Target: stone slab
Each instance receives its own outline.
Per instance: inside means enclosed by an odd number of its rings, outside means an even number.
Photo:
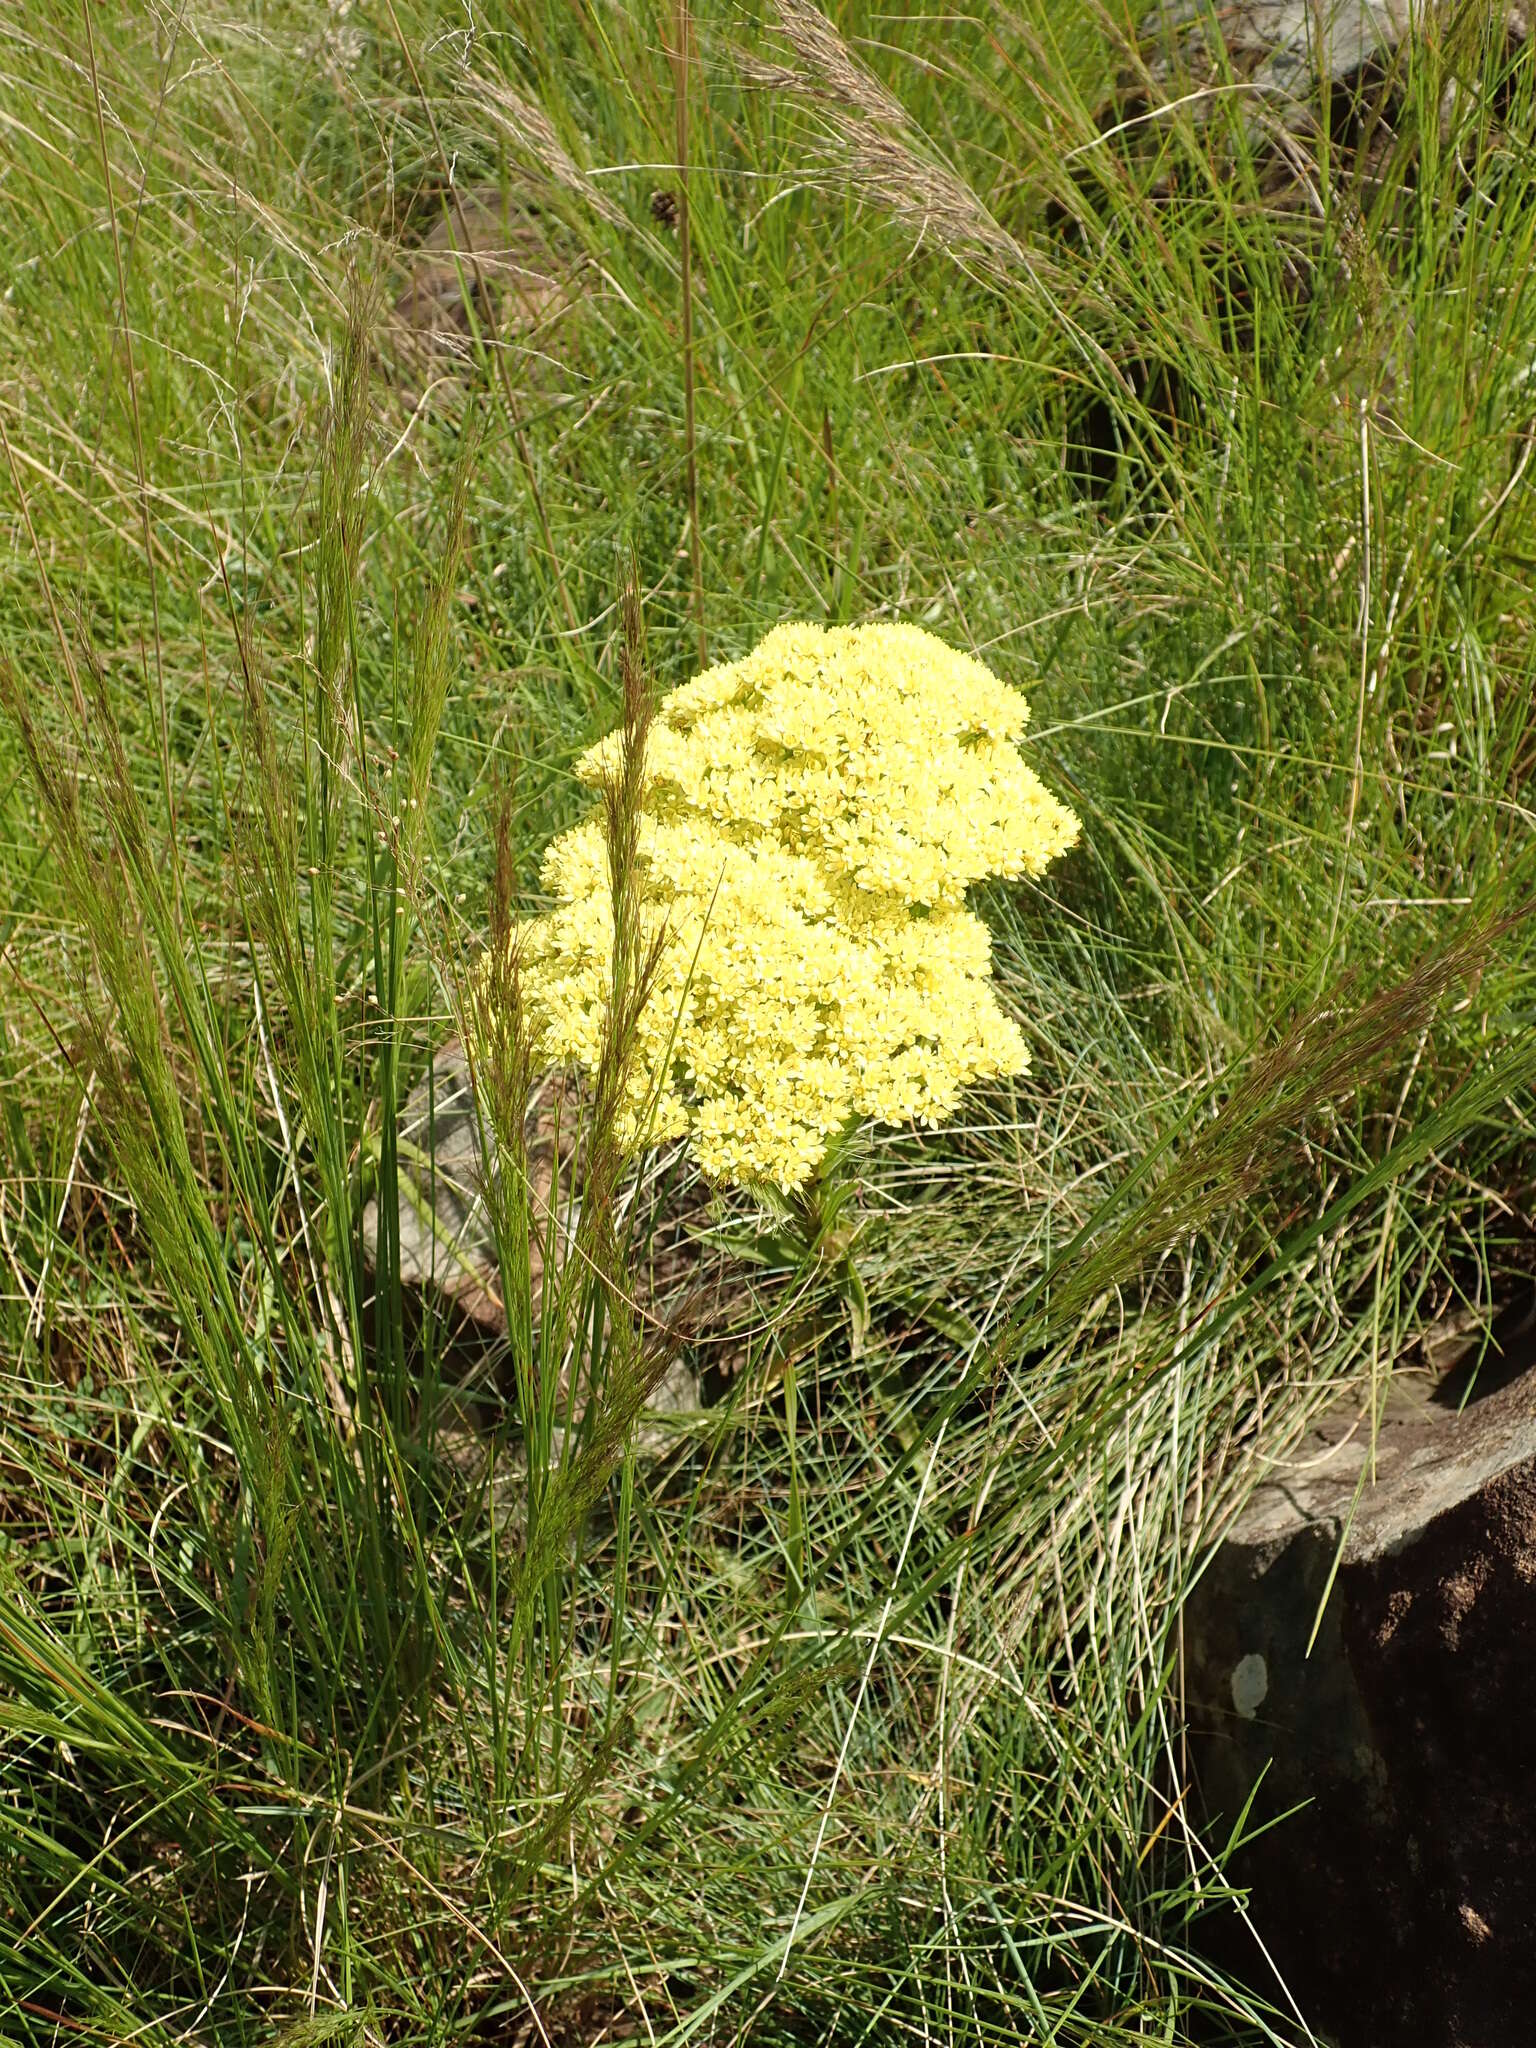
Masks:
[[[1288,1815],[1236,1856],[1228,1875],[1252,1889],[1251,1919],[1320,2038],[1351,2048],[1510,2048],[1536,2036],[1536,1369],[1526,1370],[1459,1412],[1434,1400],[1398,1403],[1381,1426],[1371,1476],[1369,1429],[1359,1416],[1332,1416],[1255,1494],[1186,1606],[1185,1688],[1195,1789],[1214,1835],[1232,1826],[1258,1784],[1250,1827]],[[1256,1984],[1265,1968],[1251,1935],[1230,1914],[1215,1918],[1210,1939],[1219,1959]]]

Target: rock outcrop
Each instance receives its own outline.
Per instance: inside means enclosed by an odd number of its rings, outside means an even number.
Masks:
[[[1251,1890],[1251,1920],[1318,2036],[1349,2048],[1512,2048],[1536,2029],[1536,1369],[1528,1370],[1460,1410],[1442,1398],[1394,1403],[1373,1441],[1368,1417],[1334,1415],[1258,1490],[1191,1599],[1186,1614],[1186,1677],[1192,1765],[1207,1817],[1219,1836],[1259,1785],[1248,1829],[1277,1822],[1235,1856],[1228,1875]],[[1217,1936],[1222,1956],[1254,1983],[1264,1965],[1234,1914]]]

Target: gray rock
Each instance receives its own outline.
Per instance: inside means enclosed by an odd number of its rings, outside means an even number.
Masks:
[[[480,1184],[480,1144],[467,1063],[457,1043],[441,1049],[408,1100],[399,1124],[399,1224],[401,1277],[405,1283],[440,1295],[476,1324],[495,1334],[505,1334],[506,1320],[499,1288],[499,1276]],[[364,1240],[371,1263],[377,1256],[379,1211],[376,1199],[368,1204],[364,1217]]]
[[[1396,1401],[1380,1427],[1372,1476],[1369,1422],[1336,1413],[1257,1492],[1187,1604],[1185,1678],[1193,1771],[1207,1818],[1222,1835],[1259,1785],[1249,1827],[1279,1821],[1235,1857],[1228,1875],[1252,1889],[1251,1919],[1311,2022],[1347,2048],[1500,2048],[1529,2038],[1536,1996],[1536,1391],[1532,1370],[1458,1411],[1434,1400]],[[1211,1937],[1218,1954],[1252,1982],[1264,1964],[1233,1915]]]
[[[439,212],[423,241],[400,258],[406,279],[393,311],[400,328],[446,356],[468,357],[472,303],[475,323],[525,347],[547,337],[569,312],[576,296],[574,253],[562,245],[557,227],[524,194],[506,195],[492,183],[456,192]]]
[[[1354,94],[1374,110],[1363,126],[1370,138],[1359,167],[1373,177],[1392,146],[1391,101],[1401,93],[1401,70],[1410,36],[1437,16],[1448,21],[1460,12],[1445,0],[1160,0],[1143,22],[1139,38],[1147,75],[1160,92],[1181,99],[1192,86],[1201,94],[1188,109],[1196,122],[1209,119],[1230,82],[1240,87],[1248,139],[1273,174],[1285,169],[1293,179],[1309,158],[1297,155],[1295,139],[1313,136],[1320,112],[1334,133],[1333,151],[1346,159],[1366,138],[1338,116]],[[1499,32],[1510,57],[1528,40],[1529,9],[1517,0],[1487,0],[1487,33]],[[1464,94],[1477,92],[1471,77],[1451,77],[1442,109],[1442,127]],[[1313,163],[1306,177],[1320,175]]]
[[[399,1126],[399,1226],[401,1279],[434,1307],[491,1341],[506,1336],[507,1324],[496,1249],[485,1199],[480,1129],[469,1065],[461,1045],[456,1039],[439,1048],[405,1103]],[[536,1302],[546,1258],[562,1259],[576,1221],[570,1186],[576,1165],[579,1113],[574,1094],[551,1082],[534,1095],[528,1118],[530,1265]],[[650,1255],[637,1279],[642,1306],[660,1314],[698,1263],[692,1251],[687,1227],[699,1205],[692,1187],[683,1201],[664,1201],[665,1214],[647,1236]],[[701,1407],[698,1376],[684,1357],[674,1357],[650,1398],[647,1409],[658,1418],[674,1418]],[[654,1452],[671,1439],[664,1422],[643,1424],[636,1438],[640,1448]],[[379,1217],[376,1200],[365,1211],[362,1235],[370,1261],[376,1257]]]
[[[1342,1564],[1352,1567],[1390,1557],[1418,1539],[1439,1517],[1484,1492],[1503,1475],[1536,1459],[1536,1382],[1522,1381],[1471,1405],[1462,1413],[1433,1401],[1402,1399],[1387,1412],[1375,1449],[1373,1474],[1371,1432],[1367,1416],[1330,1417],[1314,1431],[1289,1468],[1258,1488],[1230,1541],[1249,1551],[1261,1569],[1299,1538],[1334,1551],[1343,1538]]]
[[[1433,11],[1431,0],[1229,0],[1229,4],[1211,4],[1211,0],[1165,0],[1147,20],[1147,40],[1177,49],[1186,59],[1202,46],[1209,47],[1217,30],[1236,73],[1262,91],[1303,97],[1320,81],[1338,81],[1354,76],[1367,61],[1388,59],[1415,25]]]

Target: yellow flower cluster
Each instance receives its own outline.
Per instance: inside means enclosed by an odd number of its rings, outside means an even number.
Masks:
[[[991,992],[989,933],[963,903],[967,886],[986,875],[1036,875],[1077,838],[1078,820],[1044,788],[1016,751],[1028,705],[977,661],[907,624],[828,629],[798,623],[777,628],[744,660],[711,668],[661,701],[647,742],[638,855],[641,924],[646,937],[664,934],[658,979],[640,1020],[624,1140],[686,1136],[710,1178],[796,1189],[814,1172],[833,1138],[855,1121],[935,1124],[950,1114],[967,1082],[1023,1070],[1027,1048]],[[605,830],[599,813],[554,841],[542,872],[556,908],[521,925],[522,981],[535,1052],[544,1063],[596,1068],[610,990],[613,920]],[[580,760],[581,779],[599,787],[619,769],[620,736],[612,733]]]

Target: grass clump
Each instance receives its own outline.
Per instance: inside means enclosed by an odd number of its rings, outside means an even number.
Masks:
[[[34,6],[0,42],[14,261],[0,314],[3,994],[0,2015],[15,2040],[1304,2041],[1257,1945],[1246,1985],[1202,1962],[1202,1917],[1228,1911],[1226,1829],[1198,1823],[1181,1742],[1180,1602],[1245,1489],[1336,1390],[1382,1391],[1422,1330],[1455,1306],[1487,1319],[1529,1281],[1532,1154],[1529,534],[1533,61],[1488,15],[1419,28],[1393,58],[1370,148],[1298,123],[1300,213],[1242,93],[1153,72],[1117,13],[1035,0],[994,23],[773,9],[517,6],[503,35],[426,0],[127,20]],[[649,1228],[619,1119],[656,963],[640,909],[644,752],[700,656],[738,663],[785,619],[927,631],[1030,696],[1032,764],[1083,825],[1065,859],[977,887],[996,999],[1030,1064],[982,1083],[942,1132],[862,1128],[837,1153],[837,1201],[801,1215],[755,1193],[696,1194],[699,1257],[733,1262],[733,1327],[652,1309],[634,1283]],[[472,1048],[504,1340],[477,1348],[404,1282],[398,1233],[404,1097],[450,1031]],[[533,1171],[536,988],[517,935],[553,910],[538,861],[588,802],[577,764],[613,726],[624,733],[602,836],[607,998],[552,1189]],[[463,345],[429,362],[395,310],[404,250],[447,220]],[[535,307],[472,248],[467,189],[490,189],[572,287]],[[677,1355],[717,1397],[641,1456],[635,1422]]]

